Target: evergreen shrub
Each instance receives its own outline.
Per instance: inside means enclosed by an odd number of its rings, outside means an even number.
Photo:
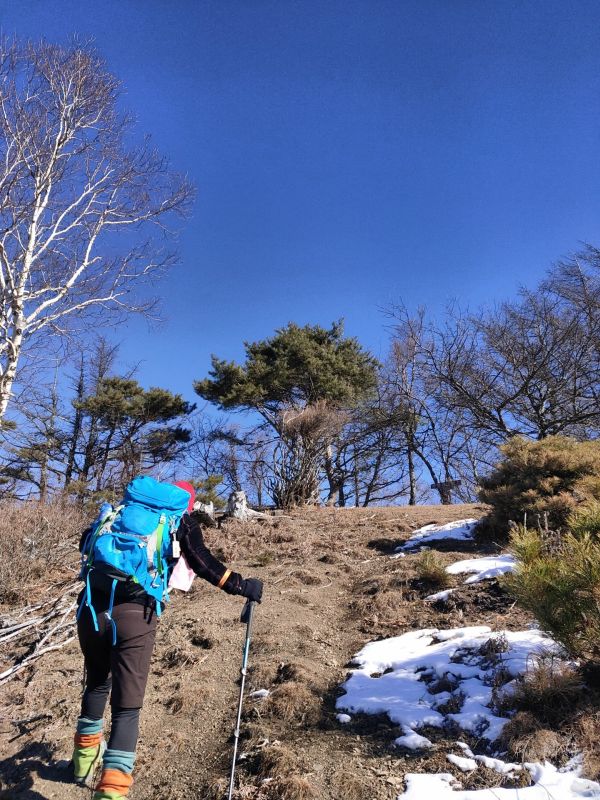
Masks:
[[[600,441],[579,441],[565,436],[553,436],[540,440],[532,440],[515,436],[501,447],[502,458],[490,475],[480,482],[479,499],[491,507],[489,514],[478,524],[477,533],[480,540],[503,542],[508,540],[511,521],[529,527],[546,527],[556,530],[564,529],[567,521],[579,505],[600,500]]]
[[[518,526],[512,532],[511,545],[518,562],[517,570],[505,578],[504,583],[522,607],[532,612],[544,630],[563,646],[569,656],[596,667],[600,665],[600,540],[598,524],[600,517],[600,507],[595,504],[567,519],[567,532],[557,533]]]

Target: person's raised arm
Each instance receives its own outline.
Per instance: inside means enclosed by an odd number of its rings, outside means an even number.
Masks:
[[[182,552],[187,562],[197,575],[230,594],[243,596],[256,602],[261,602],[263,587],[262,581],[256,578],[244,579],[240,574],[229,569],[214,556],[204,542],[201,527],[195,519],[187,514],[182,518],[177,537],[180,542]]]

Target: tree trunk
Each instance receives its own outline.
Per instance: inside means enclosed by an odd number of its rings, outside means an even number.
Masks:
[[[96,472],[96,491],[100,491],[102,488],[102,482],[107,465],[114,433],[116,432],[114,428],[109,432],[105,443],[101,462]]]
[[[75,466],[75,461],[77,453],[77,447],[81,433],[83,418],[81,407],[78,404],[75,409],[68,455],[63,487],[65,490],[71,482]],[[79,404],[83,401],[85,393],[84,362],[82,356],[79,376],[76,391],[76,397]]]
[[[247,498],[246,493],[242,490],[231,493],[229,497],[226,510],[226,516],[234,518],[242,522],[247,522],[254,519],[269,519],[269,516],[248,507]]]
[[[8,345],[8,353],[4,372],[0,378],[0,426],[4,417],[12,395],[13,386],[16,375],[22,345],[24,320],[22,306],[16,305],[13,309],[13,333]]]
[[[414,455],[412,447],[409,445],[407,453],[408,460],[409,482],[410,489],[409,490],[409,505],[413,506],[416,505],[416,478],[414,460]]]
[[[356,447],[354,447],[354,462],[353,475],[354,483],[355,505],[358,508],[360,505],[360,499],[359,476],[359,465]]]
[[[325,473],[329,484],[328,493],[325,503],[326,506],[334,506],[336,501],[339,489],[338,482],[336,481],[335,470],[333,463],[333,449],[331,444],[329,444],[326,449],[325,453],[324,466]]]

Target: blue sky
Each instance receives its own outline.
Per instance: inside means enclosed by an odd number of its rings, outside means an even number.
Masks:
[[[425,305],[437,314],[451,298],[473,307],[512,295],[520,283],[534,284],[551,262],[587,241],[600,245],[600,3],[583,0],[413,0],[304,0],[0,0],[0,24],[4,33],[63,42],[73,33],[91,38],[125,86],[124,104],[137,116],[139,132],[149,132],[176,169],[186,171],[198,188],[198,199],[181,238],[181,264],[161,287],[167,320],[151,331],[141,320],[120,329],[123,363],[140,362],[141,383],[166,386],[192,398],[192,380],[206,375],[211,351],[227,358],[242,358],[242,340],[262,338],[289,321],[325,324],[344,316],[347,331],[383,357],[387,340],[381,308],[401,298],[410,306]]]

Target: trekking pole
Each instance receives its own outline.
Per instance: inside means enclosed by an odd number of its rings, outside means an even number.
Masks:
[[[235,771],[236,765],[239,740],[243,698],[246,677],[251,635],[252,621],[254,611],[255,601],[247,600],[242,612],[240,620],[241,624],[246,624],[246,634],[241,672],[241,684],[237,715],[236,725],[234,733],[234,745],[229,787],[227,800],[232,800],[234,788]]]

